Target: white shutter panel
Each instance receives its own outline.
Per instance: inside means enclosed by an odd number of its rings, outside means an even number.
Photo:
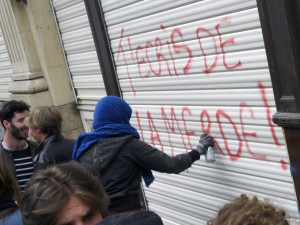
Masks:
[[[10,94],[8,91],[8,87],[12,80],[13,73],[11,65],[11,61],[10,61],[7,49],[5,44],[3,35],[1,29],[0,31],[0,101],[6,101],[10,100]]]
[[[208,132],[216,139],[217,163],[207,165],[203,157],[188,170],[178,175],[155,173],[155,182],[145,190],[150,209],[158,213],[166,224],[204,224],[215,215],[218,209],[225,203],[241,194],[256,195],[260,198],[269,198],[272,203],[284,208],[292,215],[298,212],[294,186],[290,172],[287,151],[281,128],[273,124],[271,118],[276,111],[257,7],[255,0],[232,0],[172,1],[168,0],[152,1],[121,1],[101,0],[116,65],[118,78],[124,98],[133,108],[132,125],[138,128],[142,139],[170,155],[184,153],[197,145],[200,134]]]
[[[84,2],[83,0],[52,0],[52,3],[61,36],[62,42],[70,72],[73,84],[79,105],[79,108],[86,131],[91,130],[90,123],[93,113],[95,103],[102,97],[106,95],[106,93],[99,64],[91,30]]]

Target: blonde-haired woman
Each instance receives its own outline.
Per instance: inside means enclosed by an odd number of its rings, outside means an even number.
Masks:
[[[29,136],[33,138],[39,145],[37,150],[38,154],[34,159],[35,166],[35,170],[43,169],[50,165],[60,163],[67,162],[72,159],[72,155],[74,140],[67,139],[63,137],[61,133],[62,127],[62,117],[59,111],[53,107],[45,106],[41,106],[35,108],[31,110],[29,116],[27,117],[27,121],[29,129]]]

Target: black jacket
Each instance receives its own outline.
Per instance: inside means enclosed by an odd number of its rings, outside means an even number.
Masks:
[[[163,225],[162,219],[155,213],[151,211],[138,211],[140,212],[132,213],[123,213],[112,216],[107,217],[102,220],[101,222],[96,224],[97,225]]]
[[[39,146],[37,150],[38,154],[34,159],[35,170],[37,171],[38,170],[43,169],[50,165],[60,163],[67,162],[71,160],[72,158],[72,154],[73,150],[74,140],[64,138],[61,134],[53,134],[44,139],[44,140]]]
[[[79,161],[89,167],[93,167],[98,174],[101,182],[110,199],[109,211],[124,211],[141,208],[138,196],[143,168],[149,169],[160,172],[177,174],[185,170],[191,166],[194,161],[200,158],[200,154],[195,150],[194,150],[187,154],[182,154],[172,157],[155,148],[143,141],[135,138],[131,135],[127,135],[120,137],[112,137],[99,141],[87,150],[79,159]]]

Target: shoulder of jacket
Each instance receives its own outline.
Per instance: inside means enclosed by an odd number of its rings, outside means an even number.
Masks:
[[[130,137],[129,139],[128,137],[127,143],[134,144],[140,144],[145,143],[143,141],[134,137]]]
[[[144,141],[139,139],[138,139],[134,137],[132,138],[130,138],[127,143],[129,143],[127,144],[131,147],[130,148],[134,149],[147,148],[151,148],[153,147]]]
[[[3,147],[2,146],[1,144],[0,147],[0,162],[2,163],[6,163],[11,164],[7,162],[7,160],[11,160],[13,163],[13,159],[11,154],[5,151]]]

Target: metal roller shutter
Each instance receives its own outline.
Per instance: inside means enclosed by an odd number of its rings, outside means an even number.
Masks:
[[[76,94],[79,107],[84,126],[87,131],[91,130],[90,121],[91,121],[95,103],[102,97],[106,95],[105,89],[98,60],[90,27],[84,2],[83,0],[52,0],[52,5],[57,21],[59,31],[61,35],[62,43],[66,56],[67,64],[68,64],[71,77]]]
[[[152,1],[143,1],[133,0],[123,1],[101,0],[102,6],[117,69],[117,73],[124,99],[133,107],[132,125],[138,127],[143,140],[171,155],[185,152],[195,146],[201,133],[210,133],[216,139],[217,159],[216,164],[208,164],[202,159],[198,161],[188,170],[178,175],[155,173],[156,181],[148,188],[144,188],[150,209],[161,215],[166,224],[205,224],[223,204],[242,193],[270,199],[271,203],[283,207],[292,215],[298,211],[294,187],[290,172],[288,157],[282,130],[272,123],[271,117],[276,111],[257,7],[255,0],[232,0],[172,1],[168,0]]]
[[[3,35],[1,29],[0,32],[0,75],[1,73],[0,80],[0,101],[6,101],[10,100],[10,94],[8,91],[8,87],[12,80],[13,73],[11,65],[11,61],[10,61],[6,46],[5,44]]]

